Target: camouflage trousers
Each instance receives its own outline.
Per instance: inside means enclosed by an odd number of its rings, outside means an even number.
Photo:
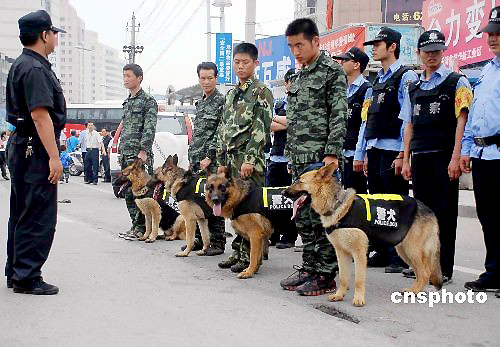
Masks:
[[[212,247],[216,248],[225,249],[226,242],[226,238],[224,234],[225,230],[225,221],[223,217],[211,216],[213,217],[208,218],[208,226],[210,233],[210,243]],[[201,234],[198,227],[195,234],[195,243],[201,245],[203,244]]]
[[[250,253],[250,242],[241,236],[237,234],[231,245],[233,252],[229,259],[231,260],[233,259],[238,260],[242,262],[249,263]],[[227,166],[229,167],[231,176],[234,177],[240,177],[240,170],[244,159],[243,155],[233,154],[229,153],[227,156]],[[254,171],[251,177],[247,178],[253,181],[257,185],[264,186],[265,182],[265,177],[264,172],[260,172]]]
[[[142,233],[145,233],[145,220],[144,216],[138,208],[135,202],[135,199],[133,195],[130,186],[124,193],[125,200],[127,209],[132,223],[132,228]],[[130,156],[120,155],[120,164],[122,170],[133,162],[136,156]],[[153,159],[152,155],[148,155],[148,158],[146,163],[148,172],[151,176],[153,173]]]
[[[298,232],[301,237],[304,246],[303,253],[303,268],[308,272],[326,274],[326,275],[335,274],[338,268],[336,255],[333,247],[328,240],[324,229],[321,223],[320,216],[313,210],[310,201],[302,206],[297,212],[295,221]],[[310,164],[295,165],[293,172],[293,180],[297,179],[299,174]]]

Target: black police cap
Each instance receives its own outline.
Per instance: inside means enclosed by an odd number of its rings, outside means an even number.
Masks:
[[[440,51],[445,50],[448,48],[445,43],[445,37],[440,31],[436,30],[430,30],[425,32],[419,37],[417,47],[421,51],[427,52],[436,51]]]
[[[399,43],[402,36],[402,34],[398,31],[392,29],[388,27],[382,27],[373,40],[368,41],[364,42],[363,46],[364,45],[374,45],[375,42],[381,42],[379,41],[390,42],[395,42]]]
[[[39,11],[32,12],[20,18],[18,21],[20,32],[20,34],[37,33],[45,31],[61,32],[64,33],[67,31],[53,26],[50,16],[45,10],[37,10]]]
[[[346,60],[352,60],[360,63],[361,70],[365,69],[369,61],[369,58],[367,54],[363,52],[360,48],[354,46],[354,47],[350,48],[347,52],[337,56],[333,56],[331,57],[335,59]]]
[[[495,7],[491,10],[487,26],[480,30],[479,33],[483,32],[492,33],[499,33],[500,31],[500,6],[496,6],[498,7]]]

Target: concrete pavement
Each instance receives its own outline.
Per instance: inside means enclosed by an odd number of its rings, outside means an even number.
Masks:
[[[498,345],[500,335],[497,329],[500,300],[489,294],[485,304],[438,304],[432,308],[425,304],[395,304],[390,301],[391,293],[409,285],[410,281],[399,274],[384,274],[382,269],[370,269],[367,276],[367,304],[363,309],[351,306],[352,291],[348,292],[345,302],[329,303],[324,296],[306,298],[280,289],[278,281],[292,273],[292,264],[300,264],[301,253],[270,248],[270,260],[265,261],[255,279],[239,280],[230,271],[219,269],[216,264],[226,256],[177,258],[173,257],[184,241],[158,241],[152,244],[126,241],[117,237],[117,233],[127,229],[130,224],[124,201],[114,198],[108,183],[95,186],[84,185],[82,177],[71,177],[71,182],[60,186],[59,199],[71,199],[71,204],[59,204],[59,217],[57,231],[51,254],[44,268],[44,278],[60,287],[60,294],[48,298],[15,294],[0,282],[0,346],[119,346],[197,345],[210,346],[297,346],[354,345],[472,345],[479,346]],[[460,217],[454,283],[444,288],[455,293],[463,290],[464,281],[475,279],[482,268],[484,248],[478,220],[468,217]],[[0,244],[5,245],[9,189],[8,182],[0,181],[0,223],[2,230]],[[467,206],[473,206],[472,192],[461,192],[461,211],[468,211]],[[0,258],[5,260],[5,246],[0,247]],[[337,316],[356,320],[358,324]]]

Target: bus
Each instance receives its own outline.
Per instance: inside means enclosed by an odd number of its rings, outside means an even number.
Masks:
[[[113,131],[117,129],[122,119],[123,113],[123,109],[122,102],[118,101],[108,101],[110,102],[105,102],[93,104],[67,104],[67,120],[64,132],[67,137],[71,136],[71,131],[75,130],[78,134],[85,129],[86,122],[91,121],[94,123],[96,130],[100,131],[103,127],[109,131]]]

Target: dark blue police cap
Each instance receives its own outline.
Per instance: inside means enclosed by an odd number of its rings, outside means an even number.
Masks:
[[[20,34],[39,33],[45,31],[49,31],[66,33],[66,31],[62,29],[53,26],[50,16],[45,10],[40,10],[33,12],[29,13],[22,17],[18,21]]]
[[[480,30],[479,33],[483,32],[492,33],[499,33],[500,31],[500,6],[496,6],[498,7],[495,7],[491,10],[487,26]]]

